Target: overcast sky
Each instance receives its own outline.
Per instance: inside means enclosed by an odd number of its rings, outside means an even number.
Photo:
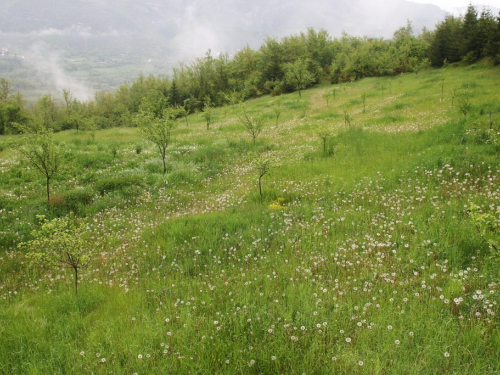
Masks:
[[[500,8],[500,0],[471,0],[473,1],[467,0],[410,0],[418,3],[427,3],[434,4],[449,12],[455,12],[455,8],[467,7],[470,1],[473,5],[477,5],[481,8],[484,5],[497,8]]]

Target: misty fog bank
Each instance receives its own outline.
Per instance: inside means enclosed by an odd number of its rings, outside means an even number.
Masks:
[[[88,2],[81,0],[63,3],[52,0],[41,2],[33,0],[19,0],[0,10],[1,39],[2,47],[8,48],[10,57],[15,56],[19,59],[13,64],[20,72],[19,65],[34,71],[37,79],[52,90],[60,92],[64,88],[70,89],[78,99],[88,98],[97,89],[108,89],[136,78],[139,72],[169,74],[173,65],[180,61],[188,62],[194,58],[203,56],[209,48],[215,56],[219,52],[233,53],[247,45],[253,48],[258,48],[266,36],[281,37],[296,34],[310,27],[327,30],[333,37],[341,36],[343,31],[351,35],[390,38],[397,29],[406,25],[407,20],[411,20],[417,33],[424,27],[431,28],[445,16],[445,12],[436,6],[401,0],[390,0],[383,3],[373,0],[339,0],[335,1],[313,0],[306,2],[295,0],[257,0],[250,3],[242,0],[188,0],[181,3],[171,0],[158,0],[154,2],[125,0],[116,0]],[[103,78],[113,74],[113,66],[126,65],[131,69],[125,69],[108,84],[100,84]],[[16,68],[7,73],[2,68],[0,76],[16,77]]]

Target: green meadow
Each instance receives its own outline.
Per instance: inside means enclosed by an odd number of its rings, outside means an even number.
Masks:
[[[167,152],[167,174],[156,146],[143,139],[135,126],[89,132],[70,130],[53,135],[64,151],[62,165],[52,182],[50,204],[45,194],[45,180],[13,146],[24,142],[23,136],[0,136],[0,373],[9,374],[491,374],[500,372],[500,277],[500,254],[488,239],[500,237],[498,226],[485,230],[481,219],[474,220],[469,209],[476,204],[482,214],[497,217],[500,206],[500,68],[478,63],[386,78],[368,78],[352,83],[317,86],[299,93],[262,97],[245,102],[245,108],[237,105],[214,109],[209,130],[200,113],[177,120]],[[32,239],[32,231],[40,226],[39,214],[49,219],[66,216],[72,211],[100,244],[88,266],[80,270],[78,292],[75,296],[73,271],[65,268],[33,267],[18,244]],[[238,120],[243,113],[265,116],[264,127],[254,142]],[[262,178],[262,197],[259,191],[255,160],[270,160],[271,169]],[[465,115],[460,111],[466,100],[470,107]]]

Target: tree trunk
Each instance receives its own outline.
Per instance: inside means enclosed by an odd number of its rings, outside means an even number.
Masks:
[[[75,274],[75,296],[77,296],[78,292],[78,267],[75,266],[74,268]]]
[[[259,176],[259,190],[261,199],[262,201],[262,195],[261,180],[262,176]]]
[[[50,177],[48,176],[46,176],[46,188],[48,204],[50,204]]]

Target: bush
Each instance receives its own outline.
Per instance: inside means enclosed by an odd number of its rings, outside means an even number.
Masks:
[[[143,177],[136,175],[130,175],[128,176],[122,176],[112,177],[100,180],[95,183],[95,188],[99,193],[100,195],[122,189],[129,186],[138,185],[142,185],[143,181]]]
[[[76,159],[77,163],[80,167],[93,170],[105,167],[113,162],[113,157],[106,153],[80,153]]]
[[[82,213],[84,207],[90,205],[93,200],[93,194],[90,190],[84,189],[78,189],[67,192],[63,195],[64,199],[65,207],[67,211],[71,211],[77,214]]]
[[[15,203],[11,200],[3,196],[0,196],[0,210],[4,210],[9,211],[15,209]]]
[[[144,170],[148,172],[149,173],[159,174],[163,174],[163,165],[161,161],[154,161],[144,164]],[[167,164],[167,170],[171,170],[172,168],[173,167],[169,164]]]
[[[51,196],[48,203],[49,203],[49,206],[56,209],[61,209],[64,207],[65,203],[64,197],[63,197],[60,195],[54,195],[56,196]]]
[[[186,184],[190,184],[194,183],[194,180],[192,174],[186,171],[176,171],[168,175],[168,179],[169,183],[177,184],[181,184],[185,183]]]

